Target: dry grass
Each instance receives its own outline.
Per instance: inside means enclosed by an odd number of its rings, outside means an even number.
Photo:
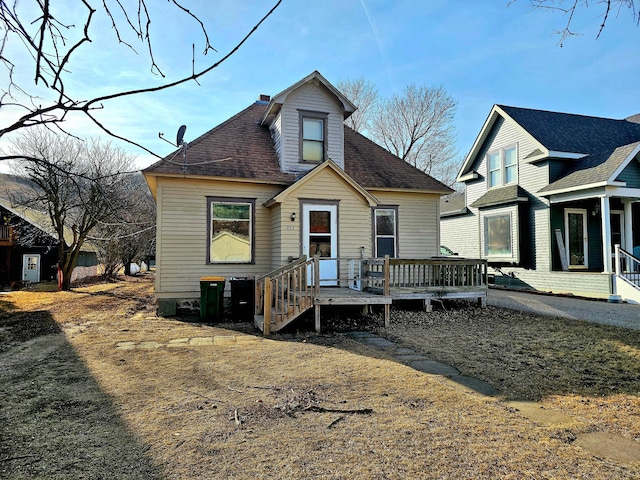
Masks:
[[[531,422],[498,399],[489,399],[454,388],[440,377],[419,373],[339,334],[322,335],[304,334],[267,339],[236,331],[237,325],[208,326],[154,317],[149,281],[91,285],[66,293],[16,292],[0,298],[0,403],[0,478],[351,478],[638,478],[640,466],[619,464],[596,457],[570,443],[568,432]],[[629,388],[620,385],[613,395],[570,394],[569,389],[539,390],[546,404],[572,412],[576,419],[571,429],[584,431],[611,428],[631,437],[638,437],[638,396]],[[463,363],[493,350],[497,356],[502,348],[472,350],[470,339],[459,345],[456,340],[467,332],[479,342],[499,342],[492,329],[469,332],[469,323],[457,322],[458,335],[442,326],[438,339],[424,345],[424,352],[491,381],[492,374],[476,370],[480,364],[499,364],[499,358]],[[417,348],[421,342],[417,335],[421,330],[424,339],[436,334],[423,319],[406,338],[399,333],[411,325],[394,311],[394,325],[385,333]],[[608,337],[615,349],[637,359],[638,342]],[[196,346],[187,341],[168,345],[169,341],[215,337],[211,345]],[[502,369],[510,372],[508,362],[525,358],[526,352],[513,357],[508,353]],[[158,348],[140,348],[143,342],[158,342]],[[567,322],[566,332],[581,326]],[[553,344],[546,344],[549,357],[553,357]],[[138,348],[118,349],[119,344]]]

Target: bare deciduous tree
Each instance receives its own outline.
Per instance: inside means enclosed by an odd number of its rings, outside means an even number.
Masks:
[[[442,87],[433,87],[410,85],[405,88],[401,95],[395,95],[387,99],[379,99],[372,83],[360,79],[355,81],[342,80],[339,84],[340,90],[359,108],[362,100],[367,107],[357,121],[355,130],[366,135],[392,153],[451,187],[455,181],[457,165],[453,161],[456,156],[454,119],[457,103]]]
[[[36,210],[45,211],[49,219],[57,241],[59,268],[62,275],[62,290],[69,290],[73,271],[90,232],[101,222],[109,222],[128,206],[130,199],[121,194],[130,174],[121,174],[132,169],[134,157],[95,138],[85,142],[69,136],[58,135],[44,128],[25,129],[12,143],[15,157],[23,156],[23,160],[14,166],[15,173],[31,181],[32,188],[20,190],[19,197],[12,198],[13,202]]]
[[[98,247],[100,263],[104,266],[104,277],[109,278],[113,277],[123,267],[125,275],[131,275],[131,264],[145,262],[149,263],[149,259],[155,255],[155,219],[156,207],[152,196],[141,174],[136,173],[128,176],[121,186],[122,190],[120,195],[128,197],[126,208],[116,214],[110,222],[100,222],[88,238]]]
[[[536,9],[541,9],[559,13],[567,19],[561,29],[554,29],[554,33],[560,36],[559,45],[562,46],[567,38],[581,34],[572,30],[572,25],[578,12],[583,9],[585,10],[589,8],[589,0],[529,0],[532,7]],[[640,12],[636,7],[636,0],[595,0],[590,3],[598,5],[599,11],[600,23],[596,37],[599,38],[608,22],[614,16],[619,16],[623,11],[628,10],[638,25],[640,22]],[[509,3],[514,3],[519,0],[513,0]]]
[[[353,103],[357,106],[357,109],[345,122],[348,126],[361,133],[369,132],[371,114],[377,103],[378,99],[378,92],[373,82],[372,82],[361,77],[354,80],[339,80],[336,87]]]
[[[84,87],[75,92],[70,81],[72,60],[90,46],[96,34],[94,21],[99,14],[105,16],[113,31],[112,47],[123,46],[132,50],[137,41],[146,50],[150,63],[150,71],[157,77],[165,78],[163,71],[156,61],[153,38],[164,33],[153,30],[152,16],[160,11],[167,16],[181,16],[191,20],[202,35],[203,55],[213,50],[206,27],[202,20],[178,0],[167,0],[161,5],[143,0],[77,0],[75,8],[48,0],[0,0],[0,73],[3,77],[0,101],[0,110],[11,110],[12,116],[3,115],[0,125],[0,136],[29,127],[43,125],[64,131],[63,123],[70,113],[80,113],[110,136],[129,142],[154,155],[149,149],[115,132],[96,118],[95,111],[103,108],[110,101],[120,98],[168,89],[190,81],[195,81],[214,69],[236,52],[280,4],[279,0],[238,43],[217,61],[207,63],[207,67],[196,70],[194,52],[191,72],[186,72],[178,79],[159,84],[155,82],[148,87],[129,90],[121,90],[87,99]],[[23,76],[17,75],[17,69],[25,63],[32,69],[31,81],[25,81]],[[113,65],[113,77],[118,71],[118,65]],[[4,154],[0,159],[16,158]]]

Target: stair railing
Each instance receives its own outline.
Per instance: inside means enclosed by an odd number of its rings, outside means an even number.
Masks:
[[[264,316],[263,325],[263,334],[268,335],[272,325],[279,326],[288,323],[313,306],[313,296],[318,292],[317,271],[317,259],[307,259],[305,255],[288,264],[264,275],[256,277],[255,314]]]
[[[640,287],[640,259],[635,257],[630,253],[621,248],[619,244],[615,244],[615,274],[617,277],[626,279],[628,282]]]

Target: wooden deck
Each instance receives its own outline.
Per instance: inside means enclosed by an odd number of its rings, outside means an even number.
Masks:
[[[385,305],[385,324],[389,315],[389,307],[392,302],[392,297],[384,295],[342,287],[320,287],[319,291],[314,298],[314,302],[315,328],[317,332],[321,332],[321,306],[363,306],[368,309],[370,305]]]
[[[255,324],[265,335],[281,329],[310,308],[314,307],[316,331],[321,332],[321,306],[355,306],[384,305],[385,325],[389,325],[390,306],[394,300],[423,300],[426,311],[430,311],[433,299],[466,298],[476,299],[482,307],[486,306],[487,286],[487,263],[483,260],[454,258],[406,259],[375,258],[371,259],[335,259],[344,266],[348,265],[348,274],[336,279],[319,278],[319,257],[308,259],[301,257],[288,265],[256,279]],[[319,287],[325,281],[334,281],[340,286],[332,287]],[[338,270],[345,272],[346,268]]]

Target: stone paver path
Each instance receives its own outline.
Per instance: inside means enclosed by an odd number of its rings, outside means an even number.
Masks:
[[[349,338],[391,356],[394,360],[424,373],[443,376],[451,386],[486,396],[496,396],[500,393],[490,384],[479,379],[463,375],[454,367],[426,357],[407,347],[402,347],[391,341],[369,332],[356,331],[344,334]],[[617,435],[604,432],[595,432],[576,435],[575,444],[597,455],[624,463],[640,462],[640,443]],[[154,350],[164,348],[206,347],[237,345],[244,345],[264,341],[263,337],[248,335],[234,335],[220,336],[206,337],[190,337],[176,338],[165,342],[151,341],[124,341],[116,343],[115,348],[119,350]],[[561,412],[546,408],[537,402],[513,401],[505,403],[523,417],[543,425],[561,427],[572,422],[572,417]]]
[[[481,380],[463,375],[454,367],[423,356],[409,348],[401,347],[390,341],[369,332],[350,332],[346,336],[367,346],[383,351],[397,361],[417,370],[426,373],[445,377],[448,383],[455,387],[487,396],[496,396],[500,393],[490,384]],[[597,456],[600,456],[624,463],[640,462],[640,443],[617,435],[605,432],[582,433],[576,436],[575,444]],[[511,408],[515,410],[523,417],[543,425],[557,427],[568,425],[573,421],[572,417],[561,412],[544,407],[540,402],[519,401],[505,402]]]
[[[146,350],[151,350],[161,348],[173,348],[196,347],[210,346],[233,345],[244,345],[263,341],[263,337],[248,335],[229,335],[227,336],[220,335],[208,337],[188,337],[172,339],[166,342],[148,341],[134,342],[136,341],[125,341],[116,343],[115,349],[120,350],[133,350],[137,349]]]

